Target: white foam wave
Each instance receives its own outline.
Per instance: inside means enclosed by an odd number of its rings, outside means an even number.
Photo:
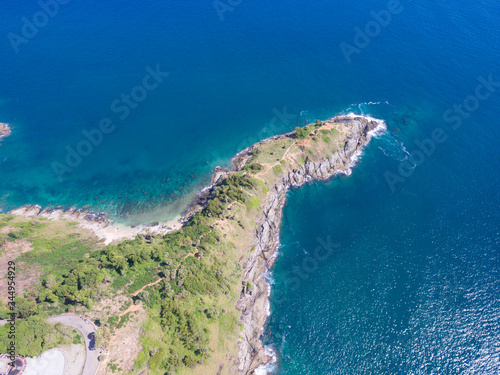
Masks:
[[[260,366],[255,370],[255,375],[266,375],[269,373],[274,373],[276,370],[277,354],[273,347],[269,346],[264,346],[264,354],[272,360],[268,363]],[[272,291],[272,287],[275,283],[272,272],[268,270],[267,272],[262,273],[259,277],[259,279],[264,279],[266,283],[267,289],[267,298],[264,309],[264,313],[267,318],[271,315],[270,302],[270,296]],[[276,254],[278,251],[276,249]]]
[[[377,119],[368,115],[359,115],[352,112],[351,112],[342,117],[354,118],[359,117],[360,117],[364,118],[369,121],[373,121],[377,123],[377,126],[372,130],[368,132],[368,133],[370,137],[368,140],[368,142],[371,138],[371,137],[375,137],[383,134],[386,132],[387,128],[386,122],[380,119]]]
[[[271,358],[272,358],[270,362],[264,365],[259,366],[255,371],[255,375],[266,375],[270,373],[274,373],[277,369],[277,355],[275,351],[272,347],[266,346],[264,351],[265,355]]]
[[[200,190],[200,194],[202,194],[208,191],[213,188],[213,185],[208,185],[210,186],[207,186],[203,188]]]
[[[411,155],[406,148],[403,142],[396,139],[392,137],[387,137],[384,142],[379,148],[386,156],[394,159],[401,162],[408,159]]]
[[[368,132],[369,135],[371,139],[371,137],[375,137],[375,138],[382,135],[387,132],[387,127],[386,123],[382,120],[372,118],[368,116],[365,116],[368,118],[373,121],[377,122],[377,127],[374,129]]]
[[[266,281],[267,287],[267,296],[270,297],[272,285],[276,284],[271,271],[267,271],[267,272],[262,273],[259,278],[259,279],[263,279]]]

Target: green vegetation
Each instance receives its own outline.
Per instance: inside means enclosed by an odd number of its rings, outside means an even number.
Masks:
[[[53,325],[49,323],[40,316],[31,316],[26,319],[16,321],[16,344],[17,354],[23,356],[34,357],[39,355],[45,351],[54,348],[58,346],[72,343],[74,340],[73,331],[59,324]],[[8,336],[10,325],[6,324],[0,328],[0,353],[7,353],[7,349],[10,345],[10,340]]]
[[[137,366],[148,365],[153,374],[172,373],[183,367],[191,368],[207,360],[209,353],[209,327],[214,324],[220,325],[219,318],[224,322],[220,328],[219,339],[228,336],[236,326],[237,314],[233,307],[231,313],[227,312],[227,296],[234,295],[233,287],[240,276],[234,268],[228,268],[227,260],[216,255],[221,251],[225,251],[232,246],[230,242],[222,244],[218,235],[210,226],[210,221],[217,217],[222,217],[232,203],[240,203],[249,210],[259,207],[260,198],[248,194],[259,186],[258,182],[247,175],[236,173],[224,178],[214,190],[213,197],[207,207],[199,213],[182,229],[164,237],[157,237],[148,240],[144,236],[92,251],[88,243],[67,235],[49,239],[38,235],[49,222],[33,220],[15,224],[11,216],[0,216],[2,224],[12,228],[6,241],[29,240],[33,245],[33,250],[18,256],[24,262],[42,268],[38,290],[17,298],[19,324],[18,328],[19,336],[25,337],[18,342],[20,354],[36,355],[63,342],[65,337],[47,323],[40,324],[44,311],[57,312],[81,306],[91,310],[95,303],[112,294],[132,294],[150,282],[163,278],[161,282],[140,292],[137,297],[150,312],[146,325],[151,327],[152,331],[145,330],[141,341],[146,349],[137,360]],[[129,313],[120,318],[114,317],[107,320],[107,328],[111,334],[129,322]],[[61,254],[63,251],[77,253],[78,260]],[[66,342],[76,342],[81,339],[70,334]],[[195,250],[203,256],[203,261],[191,255]],[[240,227],[244,228],[244,224],[238,221]],[[56,253],[61,259],[54,259]]]
[[[215,189],[215,193],[213,199],[212,198],[203,212],[204,215],[210,217],[220,217],[224,209],[226,203],[230,203],[237,202],[244,203],[245,197],[243,189],[248,188],[253,189],[255,182],[247,176],[239,174],[233,174],[229,177],[226,177]]]
[[[273,167],[273,171],[277,174],[282,174],[283,172],[282,167],[279,165],[277,165]]]
[[[298,139],[304,139],[308,137],[309,135],[309,128],[307,127],[302,128],[300,127],[296,127],[295,130],[295,137]]]
[[[6,227],[10,228],[9,233],[3,237],[6,242],[13,242],[19,240],[28,240],[32,247],[31,251],[20,254],[16,261],[18,263],[24,263],[23,269],[32,269],[36,266],[43,271],[42,277],[46,276],[52,272],[68,271],[74,268],[75,263],[78,263],[84,256],[92,250],[99,248],[98,240],[94,237],[76,227],[74,223],[66,221],[60,221],[54,222],[43,218],[39,218],[31,220],[7,215],[0,215],[0,229]]]
[[[243,169],[244,171],[257,172],[263,169],[263,166],[261,164],[255,163],[251,163],[253,164],[246,165]]]
[[[107,364],[107,367],[113,372],[111,373],[115,373],[117,371],[121,371],[120,367],[117,364],[112,361],[111,362]]]
[[[42,278],[42,284],[37,292],[16,299],[18,310],[18,349],[21,355],[35,356],[48,349],[64,343],[79,342],[79,336],[64,333],[59,327],[55,328],[42,320],[43,308],[49,303],[68,307],[82,305],[89,309],[103,297],[103,290],[108,289],[117,291],[116,286],[122,288],[125,283],[132,283],[126,290],[130,294],[152,280],[169,274],[162,282],[138,294],[137,298],[153,312],[148,319],[153,327],[158,327],[154,340],[146,330],[142,341],[147,349],[146,356],[138,359],[138,365],[147,363],[156,375],[182,367],[192,367],[208,358],[208,325],[218,317],[217,297],[231,294],[231,286],[236,282],[224,275],[224,266],[217,257],[210,256],[210,252],[215,250],[218,240],[216,234],[211,233],[205,216],[208,212],[200,213],[182,230],[149,243],[142,236],[92,252],[78,262],[74,262],[74,268],[68,271],[64,268],[58,271],[50,267],[51,273]],[[231,175],[216,190],[216,195],[226,205],[237,200],[246,201],[243,194],[243,187],[253,189],[254,183],[246,176]],[[208,261],[204,262],[188,256],[180,266],[178,259],[193,251],[193,245],[201,238],[198,249],[206,254]],[[119,321],[116,316],[106,322],[113,331],[124,326],[129,321],[129,314],[125,314]],[[208,307],[199,299],[204,295],[216,303]],[[258,198],[249,199],[250,206],[258,206]],[[0,351],[5,351],[6,341],[0,343]],[[6,332],[8,324],[1,328]],[[3,309],[4,318],[7,312]]]
[[[252,155],[255,156],[259,155],[261,152],[259,148],[256,148],[252,150]]]
[[[82,344],[83,342],[81,335],[78,331],[74,330],[73,331],[73,339],[72,343],[75,344]]]
[[[260,187],[263,193],[265,193],[269,192],[269,190],[265,184],[260,180],[255,180],[255,184],[259,187]]]
[[[253,207],[258,208],[260,203],[260,199],[255,197],[250,197],[246,200],[245,204],[247,212],[248,211],[250,211]]]

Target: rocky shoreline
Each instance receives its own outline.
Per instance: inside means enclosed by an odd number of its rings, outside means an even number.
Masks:
[[[255,374],[256,369],[261,367],[260,373],[266,373],[262,366],[271,363],[274,359],[262,344],[260,340],[268,315],[268,291],[270,287],[267,281],[261,276],[266,273],[276,260],[276,254],[279,244],[278,238],[282,215],[282,208],[285,202],[287,191],[292,187],[298,187],[312,180],[324,180],[338,173],[350,174],[350,170],[362,150],[369,142],[375,131],[382,131],[386,129],[383,122],[367,117],[339,117],[331,120],[336,121],[356,121],[343,148],[329,158],[316,161],[308,161],[302,166],[294,169],[283,177],[270,193],[255,234],[256,246],[254,251],[243,267],[243,283],[250,282],[254,285],[253,290],[244,290],[236,306],[241,312],[241,320],[244,326],[239,343],[239,360],[238,369],[241,374]],[[245,156],[249,155],[254,145],[236,156],[233,165],[239,169],[243,168],[247,160]]]
[[[75,208],[63,209],[62,207],[50,208],[44,208],[35,204],[33,205],[26,205],[9,211],[8,214],[30,218],[41,217],[54,220],[62,219],[77,222],[80,227],[90,230],[99,238],[103,240],[104,244],[109,244],[112,242],[127,239],[132,239],[138,235],[163,235],[181,228],[184,223],[180,220],[176,220],[166,223],[156,223],[153,225],[143,225],[132,227],[116,224],[109,219],[107,213],[103,212],[96,212],[91,210],[86,207],[77,209]]]

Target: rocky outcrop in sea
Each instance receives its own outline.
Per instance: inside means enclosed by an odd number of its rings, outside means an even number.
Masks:
[[[2,123],[0,121],[0,139],[3,138],[7,137],[11,135],[11,129],[9,125],[10,124]]]

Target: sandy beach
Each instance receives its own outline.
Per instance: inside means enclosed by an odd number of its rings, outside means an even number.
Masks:
[[[115,241],[120,241],[126,239],[133,239],[136,235],[143,234],[164,235],[170,232],[174,232],[183,226],[180,216],[168,221],[152,226],[142,225],[132,227],[117,223],[108,220],[106,214],[74,209],[63,210],[59,209],[52,210],[48,209],[43,209],[38,205],[26,205],[10,211],[9,214],[30,218],[41,217],[53,220],[65,219],[69,221],[77,222],[79,227],[86,229],[91,231],[107,245]]]

